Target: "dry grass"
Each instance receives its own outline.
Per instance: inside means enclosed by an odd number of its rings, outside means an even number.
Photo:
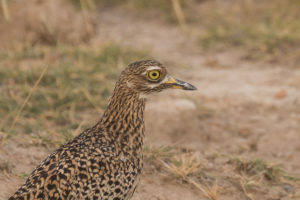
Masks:
[[[225,49],[232,47],[242,48],[248,50],[248,58],[257,58],[274,61],[281,61],[296,65],[299,64],[300,50],[299,52],[300,40],[300,13],[299,15],[300,3],[296,0],[289,0],[283,1],[279,0],[275,0],[271,2],[267,0],[258,1],[252,0],[247,1],[240,1],[233,3],[230,1],[219,2],[221,1],[208,1],[200,6],[197,11],[199,14],[196,21],[201,24],[200,29],[199,38],[200,44],[202,48]]]
[[[255,200],[254,199],[253,195],[249,192],[250,189],[257,188],[262,186],[262,181],[261,177],[254,176],[250,177],[244,176],[240,176],[239,179],[239,183],[242,189],[242,190],[247,198],[251,200]]]
[[[276,185],[289,184],[291,185],[299,183],[300,179],[299,174],[293,174],[288,172],[282,168],[277,165],[271,164],[266,161],[259,159],[251,160],[239,158],[229,158],[229,163],[234,165],[236,170],[239,175],[235,176],[231,181],[235,183],[240,187],[247,199],[254,200],[254,191],[264,190],[272,185]]]
[[[193,151],[194,152],[182,152],[181,150],[177,149],[174,147],[165,146],[155,147],[150,147],[148,146],[144,149],[145,153],[145,159],[147,163],[151,165],[152,164],[161,166],[165,168],[170,173],[176,177],[186,178],[187,177],[192,174],[200,172],[204,165],[203,161],[199,160],[199,157],[197,153]]]
[[[220,189],[220,188],[217,183],[217,180],[212,187],[208,187],[208,186],[205,187],[201,186],[201,185],[190,178],[189,177],[188,182],[191,183],[193,185],[202,192],[204,196],[208,198],[210,200],[218,200],[218,193]]]
[[[245,174],[250,176],[250,179],[246,181],[242,181],[248,183],[245,185],[251,185],[253,184],[255,179],[255,181],[260,183],[264,180],[266,180],[272,182],[279,182],[285,180],[300,181],[300,177],[299,179],[296,174],[292,174],[288,172],[279,166],[277,165],[271,164],[261,159],[251,160],[244,159],[240,158],[233,158],[229,161],[235,165],[237,171],[241,174]]]
[[[161,162],[170,173],[178,177],[186,178],[188,176],[195,173],[199,172],[203,166],[202,167],[203,163],[197,158],[197,153],[192,153],[194,154],[187,153],[189,154],[180,154],[172,157],[169,163],[164,161],[165,160],[161,160]]]
[[[174,149],[170,147],[166,146],[153,147],[147,146],[144,149],[145,158],[146,162],[150,163],[155,162],[159,160],[167,160],[171,158],[174,154]]]
[[[252,160],[248,160],[236,157],[226,155],[225,157],[228,158],[228,162],[222,166],[220,166],[210,163],[209,159],[199,159],[198,151],[183,151],[175,147],[159,146],[161,147],[145,147],[145,156],[147,167],[153,165],[156,167],[149,170],[154,170],[169,174],[175,179],[180,180],[180,182],[190,184],[201,192],[203,196],[210,200],[218,200],[221,193],[226,193],[224,186],[229,184],[233,187],[236,187],[247,199],[252,200],[256,198],[255,192],[260,192],[278,186],[287,185],[285,184],[291,185],[290,188],[296,187],[300,180],[299,175],[290,173],[277,165],[270,164],[266,161],[260,159]],[[218,175],[206,166],[213,166],[213,170],[220,171],[231,169],[230,172],[233,176],[222,175]],[[296,196],[299,194],[291,192],[289,196]],[[221,185],[219,182],[220,179]]]
[[[154,165],[159,166],[156,168],[161,168],[161,167],[174,177],[182,181],[190,184],[199,190],[200,190],[203,195],[210,200],[217,200],[218,193],[220,188],[216,180],[211,187],[207,185],[203,186],[198,182],[193,179],[193,177],[201,172],[205,165],[204,161],[199,159],[198,153],[194,151],[191,151],[187,153],[171,147],[162,146],[157,148],[153,147],[145,147],[145,157],[148,165]]]
[[[6,160],[4,160],[0,159],[0,172],[5,173],[3,174],[8,174],[12,172],[12,165]]]

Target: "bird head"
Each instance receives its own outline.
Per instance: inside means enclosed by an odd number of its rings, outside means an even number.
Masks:
[[[125,69],[121,75],[120,80],[125,85],[129,88],[139,93],[146,95],[153,92],[159,92],[165,89],[171,88],[187,90],[196,90],[196,87],[188,83],[174,78],[169,74],[164,66],[160,63],[154,60],[142,60],[144,61],[139,61],[132,63]]]

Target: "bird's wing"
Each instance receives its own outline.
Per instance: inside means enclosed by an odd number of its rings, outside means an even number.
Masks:
[[[68,157],[69,151],[65,151],[63,147],[62,147],[47,157],[31,174],[26,181],[25,184],[20,187],[16,192],[9,200],[20,199],[43,199],[47,196],[52,195],[50,196],[56,197],[56,195],[68,195],[68,189],[72,181],[72,177],[74,176],[75,170],[71,170],[72,168],[72,160]]]

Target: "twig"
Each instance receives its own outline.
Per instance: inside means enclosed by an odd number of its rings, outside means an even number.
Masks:
[[[96,110],[99,114],[102,114],[103,112],[103,110],[96,105],[92,99],[91,94],[90,96],[89,92],[82,88],[82,91],[83,93],[86,98]]]
[[[172,0],[172,3],[175,14],[179,24],[182,30],[186,30],[186,21],[184,13],[180,4],[180,0]]]
[[[73,132],[73,134],[72,132],[73,137],[78,135],[80,131],[82,126],[85,122],[85,120],[82,120],[78,126]]]
[[[213,187],[213,193],[215,194],[212,194],[205,189],[199,184],[195,182],[195,181],[188,177],[187,178],[186,180],[191,184],[201,191],[204,195],[205,196],[209,199],[212,200],[217,200],[217,197],[215,196],[217,192],[218,186],[216,181],[215,185]]]
[[[89,35],[90,38],[93,35],[93,31],[94,33],[93,27],[91,23],[88,19],[87,12],[86,14],[85,10],[90,10],[88,9],[92,10],[96,8],[95,7],[94,3],[90,0],[80,0],[81,11],[85,26],[86,30]]]
[[[24,108],[27,103],[35,90],[44,76],[46,72],[49,67],[49,65],[47,65],[44,69],[40,75],[38,79],[35,83],[28,95],[24,101],[22,105],[18,111],[15,117],[13,122],[8,131],[9,134],[11,131],[14,127],[18,120],[20,115]]]
[[[7,1],[5,0],[1,0],[2,10],[3,8],[3,14],[6,21],[10,21],[10,16],[9,11],[7,5]]]

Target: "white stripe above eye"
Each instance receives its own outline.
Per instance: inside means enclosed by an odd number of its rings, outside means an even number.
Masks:
[[[156,70],[161,70],[161,67],[157,66],[151,66],[147,68],[146,72],[143,73],[144,75],[148,73],[149,71]]]
[[[151,66],[147,68],[147,71],[156,70],[161,70],[161,67],[157,66]]]

